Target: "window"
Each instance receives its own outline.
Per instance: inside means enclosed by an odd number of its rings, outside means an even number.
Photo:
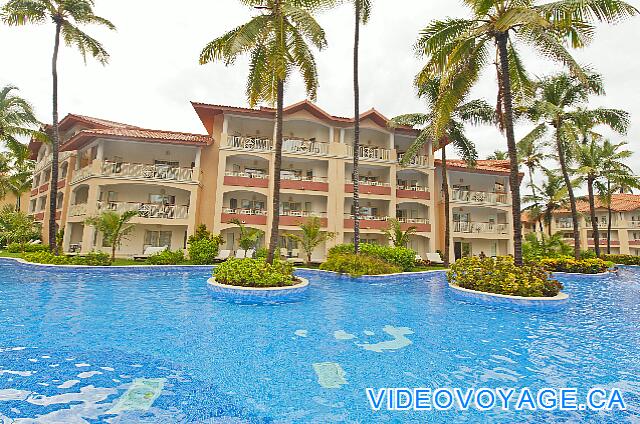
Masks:
[[[162,247],[167,246],[170,251],[171,248],[172,231],[150,231],[148,230],[145,232],[144,247]]]

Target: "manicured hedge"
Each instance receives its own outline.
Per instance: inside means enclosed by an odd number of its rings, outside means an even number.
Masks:
[[[28,262],[44,264],[61,265],[78,265],[101,266],[109,266],[111,263],[109,255],[102,252],[91,252],[84,256],[67,256],[61,255],[57,256],[47,251],[42,251],[40,252],[26,253],[21,257]]]
[[[604,260],[609,261],[615,264],[631,265],[635,265],[640,266],[640,256],[628,255],[618,255],[611,254],[603,256]]]
[[[11,243],[6,247],[6,251],[10,253],[23,253],[21,252],[29,253],[45,251],[49,251],[49,246],[41,244],[29,244]]]
[[[377,257],[362,253],[358,255],[351,253],[329,253],[327,261],[322,264],[319,269],[347,274],[353,277],[359,277],[365,275],[377,275],[397,273],[402,272],[402,268]]]
[[[595,274],[605,272],[609,269],[612,264],[611,263],[598,258],[577,260],[569,257],[563,258],[547,258],[539,261],[540,265],[544,267],[547,271],[556,272],[579,273],[586,274]]]
[[[166,250],[159,253],[153,255],[147,258],[145,262],[151,265],[176,265],[184,263],[186,261],[183,250],[172,251]]]
[[[218,283],[235,286],[252,287],[283,287],[297,284],[298,282],[293,275],[293,265],[286,261],[275,260],[273,264],[269,264],[263,259],[239,259],[231,258],[217,266],[214,270],[213,276]]]
[[[365,243],[360,245],[360,254],[376,257],[398,267],[403,271],[409,271],[416,266],[416,252],[411,249],[403,247],[397,247],[386,245],[381,245]],[[343,244],[332,247],[329,251],[329,257],[333,254],[354,254],[354,246],[351,242],[350,244]]]
[[[452,284],[464,288],[483,292],[526,297],[552,297],[557,295],[562,288],[562,284],[551,278],[549,272],[543,267],[534,263],[528,263],[520,267],[515,266],[512,257],[500,256],[502,257],[481,259],[477,257],[463,258],[455,262],[447,273],[448,280]]]

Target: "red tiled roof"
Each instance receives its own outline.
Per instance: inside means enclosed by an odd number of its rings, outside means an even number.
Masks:
[[[130,139],[137,139],[143,141],[157,142],[171,144],[206,145],[212,141],[211,137],[206,135],[167,131],[138,128],[121,128],[109,128],[82,130],[77,133],[61,146],[61,150],[66,151],[71,150],[75,150],[87,141],[95,137],[103,136],[111,138]]]
[[[467,163],[463,160],[456,159],[447,160],[447,167],[455,169],[483,173],[506,175],[510,175],[510,160],[476,160],[476,167],[469,167]],[[441,166],[442,161],[436,158],[435,162],[436,166]],[[523,174],[518,173],[522,178]]]
[[[615,194],[612,196],[611,209],[616,212],[626,212],[640,209],[640,195],[630,194]],[[588,198],[579,198],[576,203],[577,208],[579,213],[587,213],[590,211]],[[606,205],[602,203],[597,195],[595,198],[595,205],[597,209],[606,209]],[[569,213],[571,209],[567,208],[559,209],[556,213]]]
[[[133,128],[140,128],[135,126],[114,121],[82,115],[73,114],[69,114],[68,117],[76,117],[82,120],[99,125],[105,127]]]

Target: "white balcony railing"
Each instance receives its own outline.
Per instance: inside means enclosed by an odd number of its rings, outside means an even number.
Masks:
[[[379,147],[369,146],[360,146],[359,151],[359,158],[364,159],[383,160],[388,161],[391,157],[391,150]],[[352,157],[354,156],[354,151],[353,146],[347,144],[347,154]]]
[[[113,211],[120,214],[129,211],[136,211],[139,217],[145,218],[162,219],[186,219],[188,216],[189,207],[185,205],[168,205],[148,203],[138,202],[110,202],[98,201],[98,211]]]
[[[560,221],[555,223],[555,227],[557,228],[566,229],[573,229],[573,222],[571,221]]]
[[[243,172],[229,171],[225,171],[225,176],[234,177],[250,178],[257,179],[267,179],[270,177],[269,176],[265,174],[249,173]]]
[[[230,135],[227,138],[227,147],[246,150],[257,151],[269,151],[273,148],[273,144],[272,140],[267,138],[261,137],[250,137]]]
[[[228,208],[223,208],[223,213],[225,214],[238,215],[247,215],[266,216],[267,214],[267,210],[250,209],[234,208],[230,208],[226,207]]]
[[[428,161],[428,156],[424,155],[416,155],[410,159],[406,166],[408,166],[423,167],[428,166],[429,162]],[[398,163],[402,165],[402,161],[406,154],[404,153],[399,153],[398,156]]]
[[[598,228],[601,229],[607,229],[608,227],[608,223],[606,222],[598,221],[597,224]],[[591,228],[592,227],[591,220],[586,220],[586,224],[587,228]],[[613,221],[612,222],[612,227],[616,227],[617,225],[617,223]]]
[[[412,191],[423,192],[427,192],[428,190],[428,188],[423,186],[413,186],[399,185],[398,184],[397,189],[401,190]]]
[[[119,176],[136,178],[165,180],[174,181],[193,181],[193,168],[183,168],[160,164],[146,164],[119,162],[103,161],[101,168],[102,175],[107,176]]]
[[[293,181],[312,182],[318,182],[325,183],[329,180],[328,179],[327,177],[311,176],[300,176],[288,175],[284,175],[280,178],[283,180]]]
[[[390,183],[375,181],[371,181],[361,180],[358,185],[365,186],[388,187],[390,187]],[[351,180],[347,180],[346,183],[348,184],[352,184],[355,183]]]
[[[473,203],[480,203],[503,204],[508,204],[507,195],[504,193],[495,193],[479,191],[469,191],[465,190],[453,189],[451,193],[451,201],[457,201]]]
[[[636,220],[631,220],[633,221],[629,221],[629,224],[631,228],[640,228],[640,221]]]
[[[301,138],[286,137],[283,142],[283,151],[292,153],[296,153],[320,155],[327,155],[329,152],[329,143],[320,142],[313,140],[299,139]]]
[[[365,215],[361,215],[359,216],[360,220],[373,221],[387,221],[391,218],[387,216],[381,216]],[[354,215],[349,213],[349,214],[345,213],[344,216],[345,219],[355,219]]]
[[[281,216],[300,217],[314,217],[323,218],[327,216],[326,212],[303,211],[288,210],[290,211],[281,211],[279,215]]]
[[[430,219],[426,218],[411,218],[401,217],[397,219],[400,223],[415,224],[428,224]]]
[[[83,180],[93,175],[93,170],[91,166],[87,166],[85,167],[74,171],[72,181],[72,183]]]
[[[508,230],[507,224],[501,224],[485,222],[471,222],[453,221],[453,232],[456,233],[479,234],[507,234]]]
[[[74,204],[70,205],[68,210],[68,214],[70,217],[83,216],[87,214],[87,206],[89,206],[85,203],[86,204]]]

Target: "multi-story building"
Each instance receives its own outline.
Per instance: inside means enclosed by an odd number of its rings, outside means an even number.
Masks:
[[[612,199],[611,206],[612,213],[611,222],[611,254],[625,254],[640,255],[640,195],[628,194],[615,194]],[[580,198],[577,203],[579,215],[579,224],[581,240],[581,249],[594,249],[594,241],[588,201]],[[565,208],[554,213],[551,225],[551,234],[560,232],[567,243],[573,245],[573,222],[569,208]],[[600,247],[606,246],[606,235],[609,224],[608,210],[598,197],[596,199],[596,217],[599,231]],[[546,233],[549,228],[545,227]]]
[[[361,239],[366,242],[388,243],[381,231],[388,227],[388,218],[398,218],[404,228],[417,228],[409,246],[421,254],[442,250],[441,197],[431,143],[427,144],[407,166],[400,165],[402,156],[417,137],[417,131],[409,127],[389,128],[385,117],[373,109],[361,115],[361,147],[357,153],[353,150],[354,120],[329,114],[310,102],[304,101],[285,108],[280,206],[274,211],[273,198],[275,110],[270,108],[253,109],[197,103],[192,103],[208,134],[204,135],[142,129],[134,126],[70,114],[61,123],[62,140],[59,223],[65,227],[64,249],[87,251],[102,248],[102,240],[84,220],[105,210],[137,210],[136,229],[117,253],[122,256],[138,255],[148,246],[168,246],[172,249],[184,248],[187,238],[200,223],[223,235],[226,249],[238,248],[239,231],[235,220],[269,234],[272,213],[280,214],[281,245],[291,253],[296,247],[284,234],[300,231],[298,225],[308,217],[319,217],[324,229],[336,236],[313,253],[315,258],[322,259],[331,245],[353,241],[353,155],[358,153],[360,160]],[[510,233],[508,171],[505,161],[481,161],[471,170],[460,162],[452,161],[450,175],[452,203],[453,251],[460,254],[506,254],[510,248]],[[32,143],[32,153],[37,160],[38,180],[34,182],[30,211],[38,219],[46,222],[49,158],[48,146]]]

